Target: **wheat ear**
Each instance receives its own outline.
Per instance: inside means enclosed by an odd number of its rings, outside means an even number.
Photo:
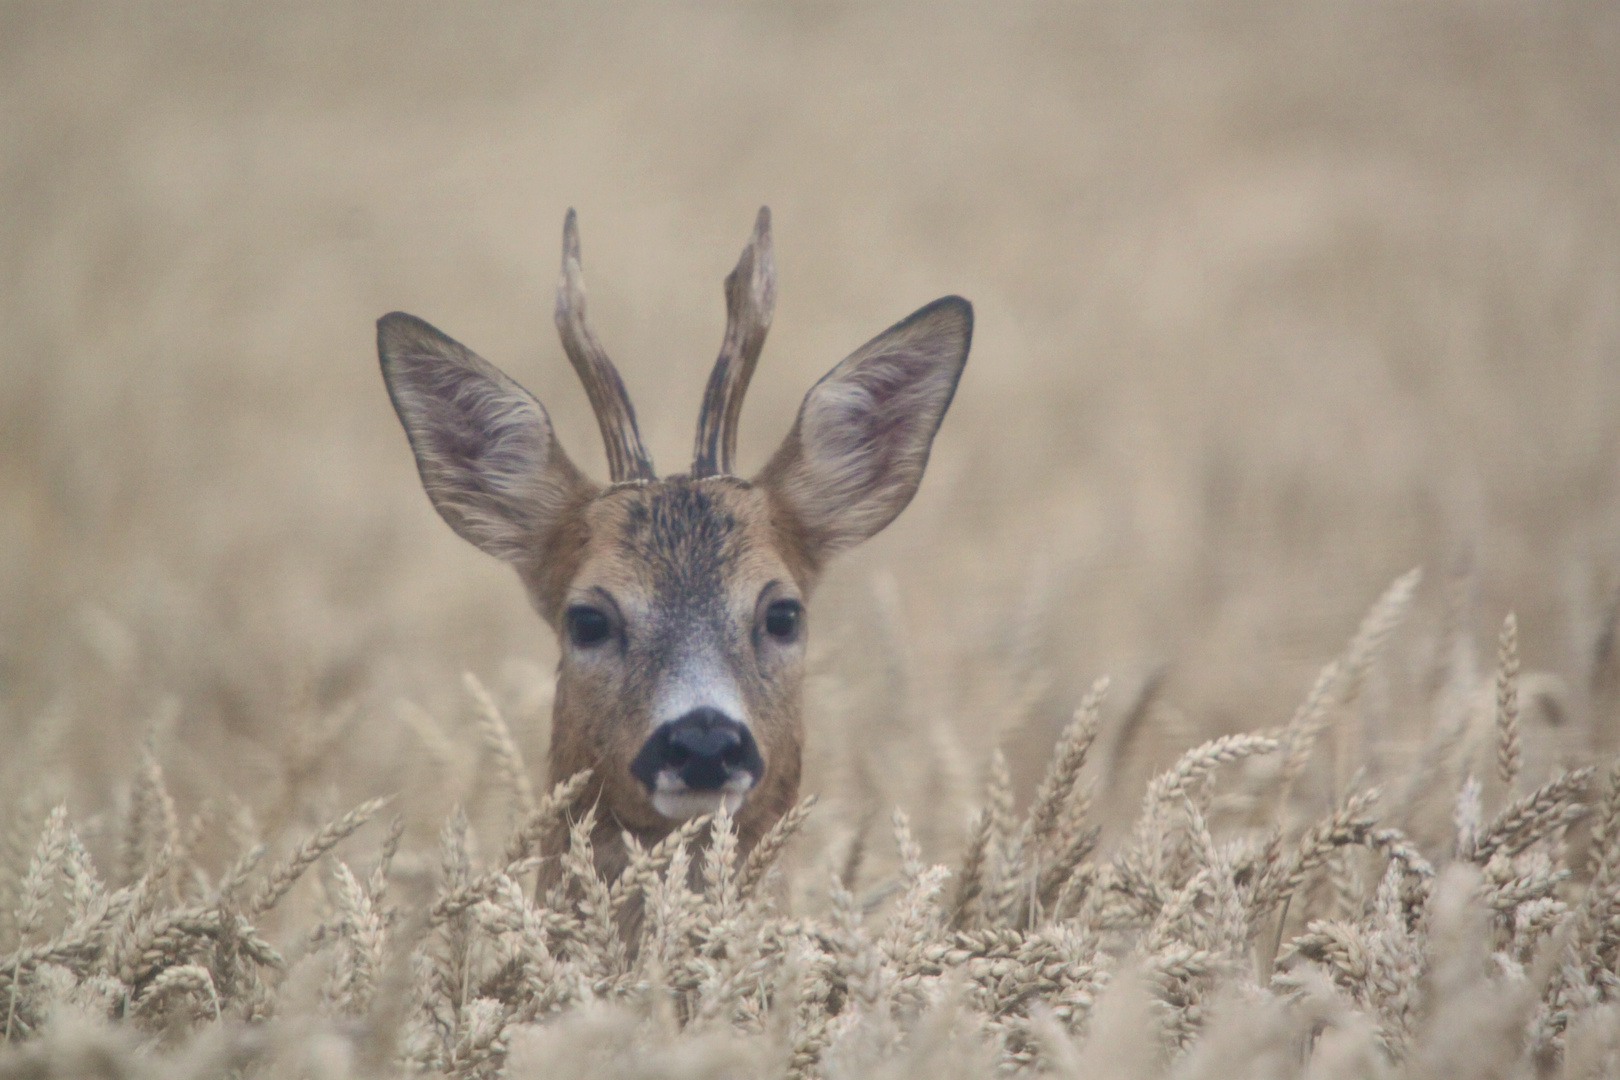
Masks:
[[[817,796],[813,794],[804,798],[779,819],[765,834],[749,853],[738,878],[737,890],[740,897],[748,899],[774,864],[784,847],[801,828],[817,801]]]
[[[1509,611],[1499,634],[1496,686],[1496,719],[1498,772],[1511,795],[1521,770],[1522,756],[1518,725],[1519,713],[1518,680],[1520,665],[1518,651],[1516,615]]]
[[[1361,623],[1346,652],[1343,665],[1344,689],[1340,699],[1343,704],[1352,703],[1359,695],[1367,673],[1389,637],[1405,619],[1411,608],[1416,589],[1422,578],[1421,568],[1414,568],[1396,580],[1375,603]]]
[[[1051,839],[1097,735],[1101,708],[1110,686],[1110,679],[1103,675],[1092,684],[1059,741],[1055,757],[1033,799],[1027,820],[1027,833],[1034,843],[1042,844]]]
[[[526,766],[509,727],[492,695],[472,672],[463,672],[464,685],[478,706],[479,727],[485,744],[497,762],[502,779],[512,793],[520,818],[527,818],[536,811],[536,799]]]
[[[386,796],[364,802],[330,823],[297,847],[290,856],[274,869],[245,907],[244,912],[250,920],[273,908],[288,892],[307,869],[333,848],[364,825],[390,801]]]

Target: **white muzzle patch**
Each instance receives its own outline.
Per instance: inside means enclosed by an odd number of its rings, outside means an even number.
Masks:
[[[700,815],[717,813],[723,804],[728,814],[734,815],[741,806],[757,779],[750,773],[740,773],[730,778],[719,790],[694,790],[689,788],[673,770],[667,769],[658,774],[655,791],[650,795],[653,806],[658,813],[673,820],[685,820]]]
[[[652,704],[649,734],[664,724],[669,723],[700,709],[712,709],[740,723],[745,727],[749,726],[747,712],[735,680],[725,665],[716,658],[706,657],[685,663],[664,681],[655,694]]]

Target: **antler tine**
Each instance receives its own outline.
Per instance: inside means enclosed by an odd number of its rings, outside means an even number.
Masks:
[[[556,295],[555,319],[565,352],[584,385],[603,436],[612,482],[655,479],[653,463],[641,440],[630,398],[618,373],[588,324],[576,213],[571,207],[565,217],[561,276]]]
[[[720,353],[710,377],[699,416],[691,476],[695,478],[732,472],[741,406],[773,317],[776,285],[768,206],[760,208],[752,236],[732,273],[726,278],[727,326]]]

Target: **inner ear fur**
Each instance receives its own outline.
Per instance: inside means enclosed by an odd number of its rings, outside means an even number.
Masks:
[[[542,554],[557,525],[596,490],[569,459],[558,442],[546,411],[532,395],[500,370],[422,320],[396,311],[378,321],[378,352],[388,392],[410,442],[424,488],[437,511],[456,533],[487,553],[521,567],[530,567]]]
[[[787,509],[811,559],[817,563],[878,533],[910,503],[920,483],[935,435],[953,397],[970,348],[973,318],[971,305],[959,296],[947,296],[923,307],[861,347],[824,376],[807,394],[792,430],[756,479]]]

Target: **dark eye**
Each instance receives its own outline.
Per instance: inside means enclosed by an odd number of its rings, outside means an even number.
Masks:
[[[766,633],[776,640],[786,643],[796,640],[800,631],[803,615],[803,608],[799,601],[791,599],[781,599],[771,602],[766,611],[764,623]]]
[[[592,647],[605,641],[612,635],[612,624],[607,615],[599,609],[582,605],[575,605],[568,609],[566,615],[566,624],[570,642],[577,647]]]

